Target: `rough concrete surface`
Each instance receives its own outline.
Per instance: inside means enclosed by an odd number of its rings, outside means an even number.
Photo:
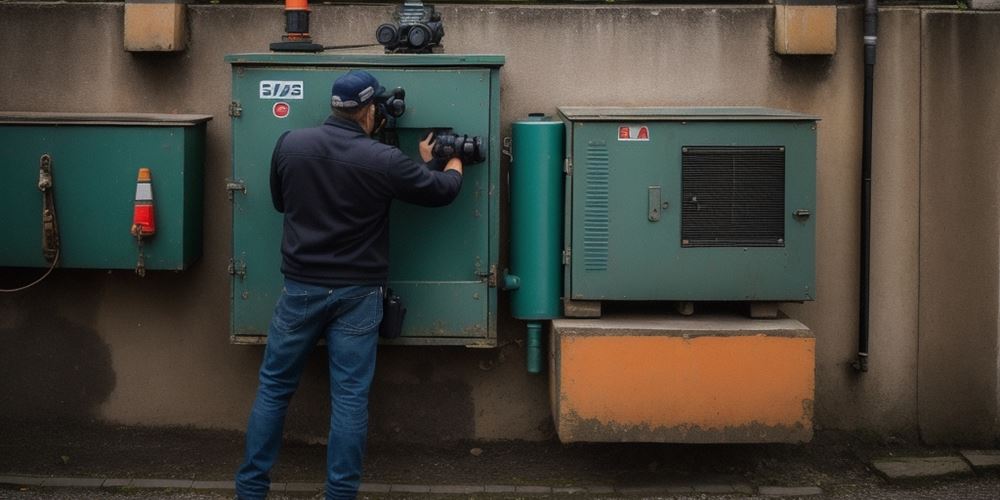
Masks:
[[[745,105],[778,107],[820,116],[817,167],[817,301],[783,308],[817,334],[815,420],[823,427],[912,435],[920,428],[931,441],[986,441],[997,436],[997,228],[995,212],[996,183],[988,182],[998,157],[995,85],[1000,21],[993,12],[964,13],[902,8],[882,9],[876,91],[872,295],[872,371],[860,377],[849,369],[857,344],[858,209],[862,72],[860,7],[838,7],[836,56],[780,56],[773,53],[773,6],[571,6],[441,5],[449,29],[444,44],[450,53],[502,53],[508,57],[502,72],[502,131],[530,112],[553,113],[559,105]],[[214,117],[207,127],[204,256],[189,271],[151,274],[141,281],[128,272],[59,270],[33,290],[0,298],[0,333],[8,342],[0,353],[0,412],[5,416],[58,415],[134,424],[240,429],[246,424],[262,349],[228,343],[231,206],[223,188],[231,167],[230,68],[222,61],[225,54],[263,51],[280,34],[285,22],[279,5],[188,5],[187,48],[179,53],[126,53],[123,47],[123,5],[112,3],[4,3],[0,4],[0,110],[13,111],[205,113]],[[372,435],[424,442],[444,438],[545,439],[552,436],[545,378],[524,372],[523,324],[510,318],[503,293],[499,311],[500,348],[482,351],[448,348],[382,348],[372,400]],[[369,43],[374,27],[391,16],[393,5],[313,5],[311,26],[314,38],[325,44]],[[325,360],[312,358],[289,414],[287,430],[305,439],[323,440],[328,416]],[[0,286],[33,278],[37,270],[0,271]],[[58,36],[37,37],[37,26],[59,26]],[[506,229],[501,230],[501,248],[507,248]]]
[[[872,462],[873,467],[890,480],[902,480],[929,479],[942,476],[971,474],[972,472],[967,463],[957,456],[940,456],[938,457],[899,457],[879,459]]]
[[[1000,450],[962,450],[960,453],[965,460],[977,471],[993,469],[1000,469]]]

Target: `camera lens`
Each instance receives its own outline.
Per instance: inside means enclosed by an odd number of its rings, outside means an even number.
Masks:
[[[423,48],[430,39],[430,31],[422,25],[413,25],[408,32],[408,40],[410,45],[415,48]]]
[[[397,30],[395,25],[387,23],[379,26],[376,31],[376,38],[378,42],[383,45],[389,45],[396,41],[397,35]]]

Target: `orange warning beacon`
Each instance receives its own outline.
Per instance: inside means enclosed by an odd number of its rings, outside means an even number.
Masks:
[[[133,236],[140,237],[153,236],[156,231],[152,190],[151,173],[149,168],[141,167],[138,172],[134,204],[133,221],[131,232]]]

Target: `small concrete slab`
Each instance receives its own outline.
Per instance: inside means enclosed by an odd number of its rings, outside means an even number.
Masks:
[[[147,488],[168,489],[172,488],[177,489],[186,489],[191,487],[193,480],[160,479],[134,479],[131,486],[137,488]]]
[[[44,481],[49,478],[45,477],[19,476],[4,475],[0,477],[0,484],[7,484],[23,486],[41,486]]]
[[[105,488],[122,488],[130,486],[132,482],[132,479],[124,478],[109,478],[105,479],[101,486]]]
[[[945,456],[941,457],[898,457],[878,459],[872,462],[873,467],[891,481],[900,481],[931,478],[952,475],[965,475],[972,474],[972,470],[964,460],[956,456]]]
[[[1000,468],[1000,450],[961,450],[961,454],[976,471],[981,471]]]
[[[516,486],[515,493],[532,494],[552,494],[552,488],[547,486]]]
[[[735,489],[731,485],[721,484],[696,484],[692,486],[696,493],[717,494],[728,494],[735,493]]]
[[[314,492],[319,491],[324,489],[325,485],[324,483],[316,483],[294,482],[288,482],[285,487],[284,491],[289,492]]]
[[[486,485],[483,490],[487,493],[514,493],[517,488],[513,485]]]
[[[235,490],[235,482],[230,480],[231,481],[194,481],[191,486],[192,489],[205,490]]]
[[[588,493],[588,489],[581,487],[553,487],[552,491],[554,495],[555,494],[583,494]]]
[[[390,492],[391,486],[390,484],[378,483],[362,483],[359,488],[359,492],[374,493],[386,493]]]
[[[393,493],[430,493],[430,486],[426,485],[422,485],[402,484],[398,485],[393,483],[390,490]]]
[[[432,485],[430,488],[430,493],[435,494],[466,494],[483,493],[485,490],[484,486],[462,485]]]
[[[69,487],[92,488],[100,487],[106,479],[102,478],[90,478],[68,477],[53,477],[45,480],[42,486],[49,487]]]
[[[780,497],[797,497],[822,495],[823,493],[822,489],[814,486],[794,487],[772,486],[761,486],[759,489],[759,494],[763,496]]]
[[[591,494],[610,494],[615,492],[614,488],[610,486],[604,486],[596,485],[594,486],[587,486],[586,491]]]

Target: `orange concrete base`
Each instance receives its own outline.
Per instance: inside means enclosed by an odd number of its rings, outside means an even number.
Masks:
[[[680,318],[610,317],[598,320],[553,320],[550,348],[551,403],[558,435],[563,442],[585,441],[616,442],[745,443],[810,441],[812,434],[815,338],[805,326],[793,319],[755,320],[735,317]]]

